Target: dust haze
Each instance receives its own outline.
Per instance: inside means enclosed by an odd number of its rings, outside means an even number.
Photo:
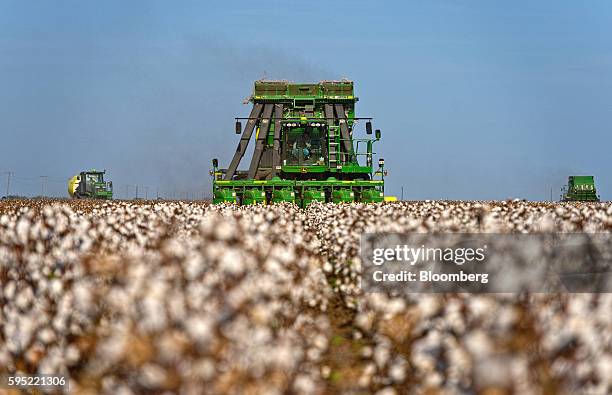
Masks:
[[[242,103],[250,96],[253,86],[253,82],[258,79],[284,79],[292,81],[318,81],[324,79],[339,78],[337,74],[315,65],[299,56],[294,56],[284,51],[265,47],[251,47],[239,46],[225,39],[210,35],[202,37],[186,37],[180,44],[182,51],[179,62],[190,65],[194,86],[199,86],[200,98],[195,101],[201,104],[190,113],[191,121],[171,118],[164,122],[170,129],[174,123],[185,125],[185,129],[177,128],[174,134],[179,137],[176,141],[167,138],[164,129],[157,128],[160,140],[166,139],[167,144],[150,148],[159,154],[150,164],[159,176],[159,183],[169,190],[196,195],[205,189],[204,196],[210,196],[210,179],[209,174],[211,158],[219,158],[222,167],[226,167],[234,153],[240,137],[234,133],[234,118],[248,116],[251,107]],[[248,168],[254,145],[252,140],[239,168]],[[192,106],[191,102],[186,100],[185,106]]]

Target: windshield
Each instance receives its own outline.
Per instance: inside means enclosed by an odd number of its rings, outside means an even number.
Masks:
[[[87,184],[91,183],[95,183],[102,182],[102,174],[87,174],[86,177],[86,182]]]
[[[323,127],[317,127],[305,126],[299,127],[286,128],[284,135],[283,163],[286,165],[325,165],[325,137]]]

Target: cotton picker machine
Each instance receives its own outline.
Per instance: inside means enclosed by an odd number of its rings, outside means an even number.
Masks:
[[[380,130],[376,130],[373,138],[355,138],[354,133],[357,121],[364,120],[367,136],[372,134],[371,118],[359,118],[355,116],[355,104],[359,98],[354,96],[352,81],[325,81],[313,84],[297,84],[284,81],[256,81],[253,93],[249,100],[254,105],[248,118],[236,118],[236,134],[241,134],[240,142],[227,170],[219,168],[218,160],[213,158],[213,203],[228,202],[242,204],[293,202],[303,207],[313,202],[360,202],[371,203],[384,201],[384,159],[379,159],[375,167],[373,145],[382,138]],[[248,170],[238,170],[239,164],[246,152],[250,140],[255,131],[255,147]]]
[[[94,169],[87,171],[83,171],[69,179],[68,184],[68,192],[71,198],[78,199],[83,199],[87,198],[96,199],[112,199],[113,195],[112,181],[105,181],[104,176],[107,171],[98,171]]]
[[[587,202],[599,202],[600,199],[596,191],[595,184],[593,176],[568,176],[568,184],[561,189],[562,194],[561,197],[561,201],[566,202],[578,201]]]

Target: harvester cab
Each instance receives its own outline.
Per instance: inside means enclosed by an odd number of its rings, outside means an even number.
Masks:
[[[77,199],[87,198],[106,199],[112,199],[113,193],[112,181],[106,182],[104,178],[105,171],[98,171],[94,170],[80,172],[80,174],[73,176],[68,183],[68,190],[70,197]]]
[[[599,202],[600,200],[599,196],[597,195],[593,176],[569,176],[568,180],[568,184],[561,189],[562,194],[561,197],[561,201],[567,202],[576,201],[584,201]]]
[[[314,84],[296,84],[283,81],[256,81],[250,100],[254,105],[248,118],[236,118],[235,132],[242,135],[237,148],[227,169],[219,169],[217,159],[213,159],[213,189],[214,203],[230,202],[243,204],[289,202],[304,206],[315,201],[326,202],[382,202],[384,198],[384,160],[380,159],[375,167],[373,144],[381,139],[381,131],[376,129],[375,138],[367,137],[359,138],[355,136],[358,122],[365,121],[365,133],[370,136],[373,132],[371,118],[360,118],[355,116],[355,104],[358,99],[353,95],[353,81],[344,80],[340,81],[325,81]],[[253,133],[255,142],[253,154],[248,170],[238,170],[238,166],[244,156]]]

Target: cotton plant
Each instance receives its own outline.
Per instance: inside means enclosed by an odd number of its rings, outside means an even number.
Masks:
[[[300,394],[347,393],[529,393],[554,392],[606,394],[612,392],[612,299],[606,294],[415,294],[365,293],[362,288],[361,235],[366,232],[489,233],[611,232],[612,204],[561,204],[508,201],[434,201],[369,204],[313,204],[304,209],[292,204],[243,206],[174,201],[0,201],[0,372],[59,373],[69,376],[71,392],[118,393],[166,392],[173,393],[296,393]]]

